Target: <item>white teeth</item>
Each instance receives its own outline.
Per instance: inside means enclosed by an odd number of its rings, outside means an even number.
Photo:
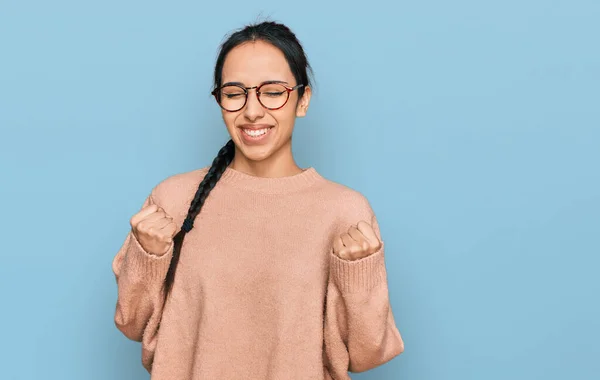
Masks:
[[[268,127],[264,129],[257,130],[243,129],[243,130],[246,134],[253,137],[257,137],[262,135],[266,133],[268,131]]]

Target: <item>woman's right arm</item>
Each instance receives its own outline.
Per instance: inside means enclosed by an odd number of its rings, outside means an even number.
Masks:
[[[114,319],[117,327],[125,336],[132,340],[143,342],[145,359],[151,359],[156,343],[156,337],[164,303],[164,296],[163,285],[169,266],[173,249],[172,237],[175,233],[175,226],[171,217],[166,214],[163,209],[155,204],[151,194],[144,202],[142,209],[132,217],[130,222],[132,227],[123,244],[114,258],[112,266],[117,283],[118,294]]]

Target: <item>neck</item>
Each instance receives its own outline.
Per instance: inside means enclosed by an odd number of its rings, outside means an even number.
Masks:
[[[294,159],[291,149],[281,149],[266,159],[257,161],[248,158],[236,147],[235,155],[230,167],[235,170],[254,176],[258,177],[275,178],[292,176],[303,172],[304,170],[298,166]]]

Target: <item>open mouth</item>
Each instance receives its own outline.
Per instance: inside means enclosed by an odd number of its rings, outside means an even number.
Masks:
[[[263,125],[254,125],[250,128],[245,128],[244,126],[240,126],[241,133],[240,134],[243,141],[247,144],[252,145],[263,144],[267,143],[274,127],[275,126]]]
[[[259,130],[253,129],[246,129],[242,128],[243,133],[250,137],[260,137],[267,134],[272,127],[266,127],[268,128],[258,129]]]

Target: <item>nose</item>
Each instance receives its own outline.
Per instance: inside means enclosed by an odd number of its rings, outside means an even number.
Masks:
[[[250,121],[254,121],[260,118],[264,115],[264,109],[258,100],[258,96],[255,88],[248,90],[248,97],[246,105],[244,109],[244,116]]]

